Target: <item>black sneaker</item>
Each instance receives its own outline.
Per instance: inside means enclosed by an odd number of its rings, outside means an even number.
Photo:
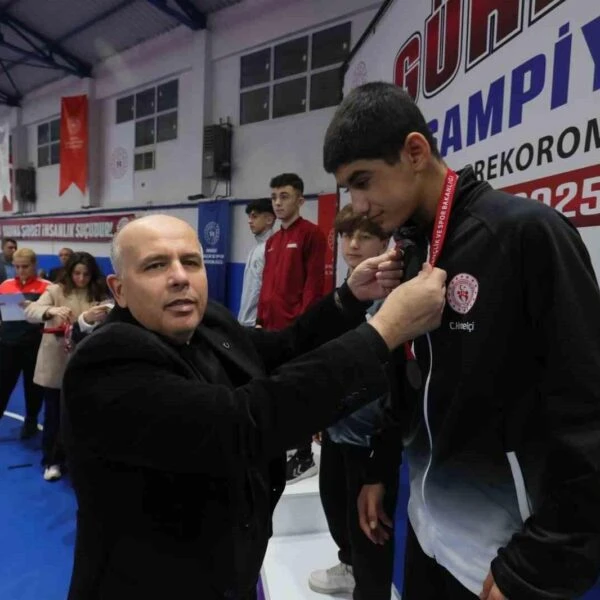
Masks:
[[[303,479],[316,475],[318,470],[312,456],[305,458],[298,458],[297,453],[288,458],[286,466],[286,480],[288,484],[295,483]]]
[[[35,436],[38,432],[38,427],[37,422],[25,420],[20,433],[20,439],[25,440],[29,439]]]

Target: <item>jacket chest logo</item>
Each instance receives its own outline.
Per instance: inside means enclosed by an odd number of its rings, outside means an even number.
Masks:
[[[473,307],[477,299],[479,288],[479,284],[476,278],[469,274],[465,273],[461,273],[452,278],[447,288],[447,301],[451,308],[456,312],[463,315],[468,313]]]

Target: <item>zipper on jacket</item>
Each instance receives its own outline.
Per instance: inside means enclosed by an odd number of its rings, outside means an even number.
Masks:
[[[518,507],[523,523],[531,516],[532,511],[524,480],[523,472],[515,452],[507,452],[506,454],[510,467],[517,498]]]
[[[433,358],[432,345],[429,333],[427,333],[426,336],[428,343],[430,363],[429,370],[426,381],[424,390],[423,407],[423,412],[430,448],[430,454],[428,463],[423,475],[421,490],[423,504],[426,511],[429,515],[429,511],[425,496],[425,487],[428,474],[432,465],[433,455],[433,438],[428,416],[429,390],[433,366]]]

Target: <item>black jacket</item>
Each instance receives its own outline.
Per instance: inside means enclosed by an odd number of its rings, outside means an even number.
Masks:
[[[493,190],[468,168],[461,172],[456,199],[439,265],[448,272],[448,300],[441,327],[414,343],[424,383],[417,394],[404,380],[403,356],[395,357],[403,401],[394,405],[385,431],[376,439],[370,474],[374,480],[389,461],[399,462],[403,444],[404,455],[409,464],[411,484],[409,517],[423,549],[478,595],[490,565],[499,588],[511,600],[560,600],[578,597],[594,583],[600,571],[600,294],[587,250],[574,226],[556,211],[538,202]]]
[[[193,348],[177,348],[137,324],[127,311],[115,307],[104,325],[80,343],[70,361],[63,381],[63,424],[65,444],[79,507],[74,569],[69,600],[165,599],[206,600],[241,597],[255,586],[271,531],[271,513],[284,485],[283,451],[371,400],[374,393],[385,393],[388,387],[382,365],[390,356],[381,338],[366,324],[348,332],[364,320],[364,306],[351,297],[345,302],[350,309],[342,315],[330,295],[281,333],[242,328],[227,310],[210,302],[197,334],[218,358],[227,376],[218,377],[208,363],[193,358]]]

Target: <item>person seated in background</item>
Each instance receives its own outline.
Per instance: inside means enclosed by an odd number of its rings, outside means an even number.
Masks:
[[[250,201],[245,209],[248,216],[248,223],[250,230],[255,237],[256,244],[249,253],[244,270],[243,283],[238,320],[243,326],[252,327],[256,326],[258,303],[262,281],[265,258],[265,243],[272,236],[275,219],[271,198]]]
[[[330,532],[338,548],[339,564],[328,569],[314,571],[309,578],[309,587],[314,591],[325,594],[352,593],[355,600],[389,600],[391,593],[394,551],[393,538],[381,545],[375,545],[361,532],[357,507],[357,500],[363,484],[366,467],[371,451],[370,437],[381,427],[385,396],[373,398],[371,403],[325,430],[321,436],[321,453],[319,473],[320,496]],[[336,216],[334,227],[341,240],[341,252],[349,269],[348,276],[363,261],[380,255],[385,252],[389,244],[390,235],[385,233],[378,224],[361,215],[354,213],[351,205],[347,205]],[[385,507],[389,512],[395,509],[398,474],[394,467],[385,474],[386,488]],[[379,305],[379,300],[369,309],[367,317],[375,313]]]
[[[55,481],[61,477],[64,464],[64,454],[59,434],[60,416],[60,396],[63,376],[69,355],[65,342],[65,333],[69,324],[76,321],[83,330],[91,330],[95,324],[103,320],[111,307],[109,294],[104,277],[94,257],[85,251],[72,254],[58,283],[49,286],[43,295],[35,302],[30,303],[25,309],[26,318],[32,323],[45,323],[44,334],[37,357],[34,378],[35,383],[42,386],[45,407],[42,446],[42,464],[44,468],[44,480]]]
[[[42,404],[42,388],[34,383],[34,373],[38,351],[42,337],[42,329],[40,325],[27,323],[23,315],[23,320],[15,321],[3,321],[0,326],[0,418],[5,411],[20,376],[22,373],[25,402],[25,417],[20,435],[21,439],[28,439],[38,432],[38,419]],[[35,252],[28,248],[22,248],[11,254],[12,266],[15,270],[16,276],[0,284],[0,294],[23,294],[27,302],[37,300],[51,283],[36,276],[37,260]],[[4,241],[10,243],[12,239]]]
[[[55,267],[50,270],[48,279],[53,283],[57,283],[61,278],[65,270],[65,268],[73,254],[73,249],[65,247],[60,249],[58,253],[58,257],[60,262],[60,266]]]
[[[444,300],[445,273],[426,267],[418,278],[396,289],[402,274],[396,250],[364,262],[355,269],[347,282],[296,320],[292,326],[278,332],[242,327],[226,308],[208,300],[207,278],[197,231],[180,219],[153,214],[128,223],[114,238],[111,256],[115,273],[107,278],[116,302],[105,323],[78,345],[68,364],[63,381],[63,431],[71,477],[78,504],[77,537],[69,600],[140,598],[155,600],[167,598],[214,600],[255,598],[256,585],[272,528],[271,516],[284,484],[285,450],[387,392],[386,366],[391,349],[438,324]],[[364,322],[365,311],[375,299],[387,296],[381,308],[368,323]]]
[[[17,245],[17,241],[11,238],[4,238],[2,241],[0,259],[0,283],[1,283],[8,279],[12,279],[16,277],[15,269],[13,263],[13,256],[18,247]]]
[[[304,202],[304,183],[298,175],[293,173],[284,173],[273,178],[270,183],[272,204],[275,214],[281,223],[281,228],[266,241],[264,270],[258,305],[257,324],[268,330],[280,330],[288,326],[323,296],[324,288],[326,238],[318,226],[300,216],[300,210]],[[317,474],[317,470],[312,451],[311,437],[307,437],[294,451],[289,453],[286,469],[286,483],[294,483]]]

